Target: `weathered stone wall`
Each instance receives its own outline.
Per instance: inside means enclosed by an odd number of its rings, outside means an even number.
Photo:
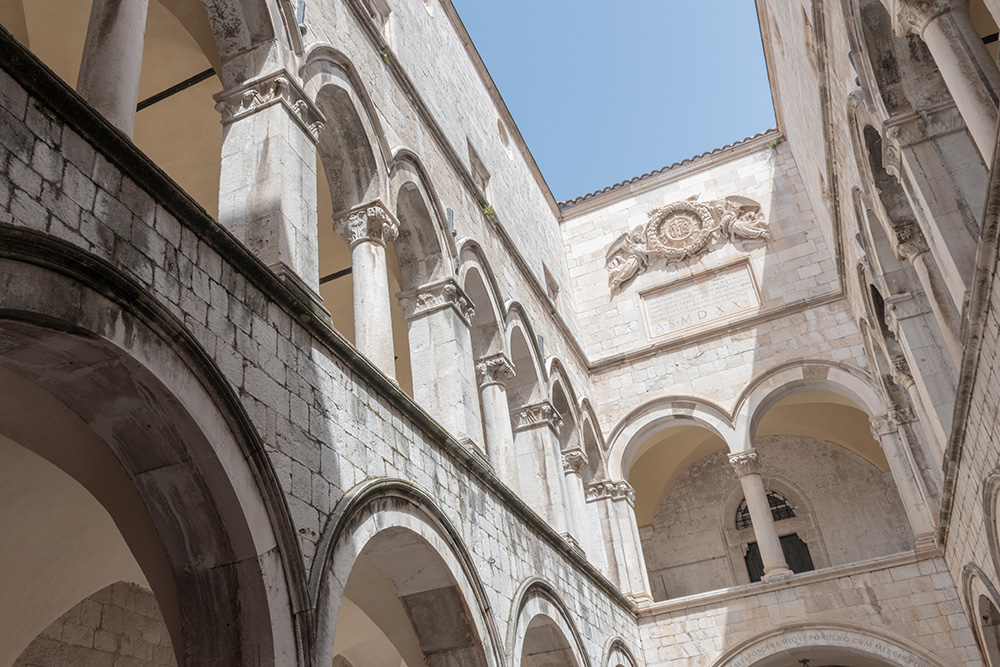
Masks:
[[[125,582],[118,582],[102,589],[85,598],[46,628],[23,652],[13,667],[69,667],[73,666],[104,667],[127,665],[151,667],[174,667],[176,661],[171,640],[153,594],[141,586]]]
[[[157,201],[161,192],[144,190],[115,163],[122,154],[106,154],[81,137],[59,114],[32,97],[7,73],[0,74],[0,133],[6,138],[0,149],[0,224],[60,240],[108,263],[152,297],[195,338],[230,384],[259,434],[279,480],[299,539],[306,572],[313,565],[320,536],[345,493],[369,479],[402,478],[423,491],[456,529],[487,592],[490,612],[501,637],[506,637],[519,586],[533,577],[548,583],[566,603],[588,654],[597,658],[612,635],[637,645],[636,629],[629,604],[609,593],[606,581],[586,573],[582,561],[525,506],[509,496],[490,473],[455,442],[447,439],[405,395],[360,360],[325,320],[317,319],[245,251],[232,244],[208,217],[177,218],[176,190],[169,205]],[[141,159],[120,145],[130,159]],[[27,261],[60,261],[52,257]]]
[[[754,442],[762,461],[765,487],[787,497],[797,516],[775,523],[780,536],[795,533],[808,545],[815,568],[839,566],[912,550],[913,540],[901,502],[891,478],[869,462],[842,446],[816,439],[793,436],[762,436]],[[718,451],[697,461],[681,475],[664,496],[651,526],[644,530],[643,550],[655,599],[675,598],[750,582],[742,559],[746,543],[756,541],[751,529],[737,530],[735,522],[736,507],[743,496],[741,486],[724,452]]]
[[[725,653],[753,637],[773,633],[774,640],[807,628],[842,624],[853,629],[854,635],[896,637],[896,642],[911,643],[949,666],[978,667],[982,664],[948,568],[941,557],[914,561],[912,556],[800,576],[798,581],[768,584],[707,595],[697,599],[654,604],[639,620],[647,664],[699,667],[714,664]],[[753,665],[754,659],[740,662],[737,654],[726,665]]]

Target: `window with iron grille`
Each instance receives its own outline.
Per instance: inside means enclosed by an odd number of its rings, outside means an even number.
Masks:
[[[795,513],[793,509],[786,498],[777,492],[771,491],[767,491],[767,497],[773,519],[777,521],[794,517]],[[738,507],[736,515],[736,525],[737,529],[744,529],[752,526],[752,521],[746,500],[744,498]]]

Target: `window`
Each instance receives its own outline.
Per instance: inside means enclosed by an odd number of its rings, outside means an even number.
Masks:
[[[483,163],[481,159],[470,143],[469,148],[471,174],[475,183],[486,199],[487,203],[491,202],[490,181],[490,174]]]
[[[791,571],[796,574],[811,571],[815,569],[808,546],[798,535],[794,533],[780,537],[780,543],[786,563]],[[752,542],[747,545],[745,560],[749,577],[751,582],[761,581],[764,573],[764,568],[759,547],[756,542]]]
[[[785,497],[778,493],[773,491],[767,491],[767,497],[768,501],[774,521],[778,521],[795,517],[794,509]],[[744,529],[752,527],[752,521],[747,504],[744,498],[738,507],[736,515],[736,525],[737,529]]]

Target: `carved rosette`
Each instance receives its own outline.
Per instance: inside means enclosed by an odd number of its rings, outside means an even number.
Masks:
[[[606,262],[612,294],[619,291],[639,275],[645,272],[653,260],[660,259],[670,263],[678,262],[710,250],[713,242],[724,237],[734,244],[737,240],[767,240],[770,236],[769,226],[758,203],[745,197],[731,196],[702,203],[692,199],[671,203],[648,212],[649,221],[618,237],[606,253]]]
[[[895,250],[897,257],[901,260],[907,260],[912,263],[918,256],[929,251],[929,247],[925,238],[915,223],[909,223],[895,227]]]
[[[426,284],[412,290],[399,293],[397,297],[407,320],[451,308],[457,313],[464,323],[468,326],[475,312],[473,302],[459,286],[455,280],[449,278],[444,280]]]
[[[363,242],[370,242],[384,246],[397,238],[399,229],[398,224],[386,207],[380,201],[374,201],[357,207],[334,221],[334,227],[337,233],[342,236],[352,249],[357,244]]]
[[[272,74],[249,81],[240,89],[221,92],[215,96],[216,103],[215,108],[220,114],[224,125],[253,114],[276,104],[282,105],[297,122],[305,129],[315,142],[325,126],[325,118],[320,110],[313,104],[304,91],[287,71],[283,69]]]
[[[560,414],[548,400],[525,406],[511,411],[513,430],[517,432],[540,426],[548,426],[554,433],[558,434],[563,424],[562,418]]]
[[[743,451],[729,454],[729,461],[739,477],[755,474],[760,474],[761,466],[758,454],[755,448]]]
[[[894,0],[894,28],[897,35],[902,36],[910,34],[921,35],[928,24],[936,18],[956,8],[956,0]]]
[[[625,500],[634,506],[635,496],[634,489],[625,481],[617,482],[604,481],[594,483],[588,486],[586,490],[586,500],[589,502],[603,499],[618,500]]]
[[[513,365],[503,352],[480,358],[476,364],[476,371],[479,387],[483,388],[490,385],[499,384],[503,384],[508,380],[514,377],[515,373]]]
[[[562,452],[562,458],[563,470],[565,474],[574,474],[582,476],[583,472],[589,461],[587,456],[583,449],[577,447]]]

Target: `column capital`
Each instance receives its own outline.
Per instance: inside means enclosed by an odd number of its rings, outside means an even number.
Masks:
[[[511,411],[513,423],[513,430],[517,432],[544,425],[549,427],[557,436],[563,423],[561,415],[549,401],[545,400],[535,404],[523,406]]]
[[[892,369],[890,373],[894,383],[908,390],[915,382],[909,367],[908,361],[902,355],[891,359]]]
[[[249,80],[238,88],[226,90],[214,96],[216,103],[215,107],[222,117],[222,124],[226,125],[275,105],[281,105],[311,138],[314,143],[325,126],[325,117],[287,70],[282,68],[273,73]]]
[[[512,363],[504,352],[500,352],[495,354],[482,357],[478,360],[475,367],[479,386],[481,389],[487,386],[497,384],[503,384],[509,379],[515,377],[515,371]]]
[[[957,0],[894,0],[892,4],[893,12],[893,26],[896,34],[902,37],[909,34],[921,35],[928,24],[940,16],[961,6]]]
[[[890,415],[886,414],[878,417],[874,417],[869,420],[871,432],[874,438],[879,441],[884,437],[898,432],[897,425]]]
[[[761,465],[757,451],[754,449],[749,449],[741,452],[730,453],[728,457],[730,463],[740,478],[744,477],[748,475],[760,474]]]
[[[400,292],[397,297],[406,319],[409,320],[451,307],[468,327],[472,319],[475,313],[474,303],[453,278],[446,279],[426,284],[412,290]]]
[[[929,247],[923,234],[916,223],[908,223],[894,227],[895,243],[895,251],[898,259],[913,262],[917,257],[929,251]]]
[[[583,472],[589,461],[588,457],[582,448],[576,447],[562,451],[562,460],[563,470],[565,474],[574,474],[582,476]]]
[[[625,500],[634,506],[635,494],[633,487],[625,481],[616,482],[606,481],[601,481],[589,485],[586,489],[586,497],[588,502],[601,499],[618,500]]]
[[[379,199],[371,202],[358,206],[339,217],[334,219],[334,228],[337,233],[342,236],[352,249],[358,244],[364,242],[370,242],[384,246],[397,238],[399,224]]]

